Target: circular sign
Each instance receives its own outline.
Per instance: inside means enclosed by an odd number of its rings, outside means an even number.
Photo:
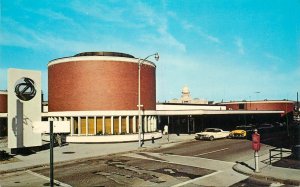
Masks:
[[[15,83],[15,93],[18,98],[24,101],[28,101],[35,97],[36,93],[35,85],[33,80],[29,78],[24,77],[20,79]]]

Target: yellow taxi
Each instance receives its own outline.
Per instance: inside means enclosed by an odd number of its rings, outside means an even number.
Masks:
[[[252,134],[254,127],[252,126],[238,126],[234,129],[236,130],[231,131],[229,135],[229,138],[246,138]]]

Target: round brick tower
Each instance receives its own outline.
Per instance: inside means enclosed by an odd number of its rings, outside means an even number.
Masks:
[[[49,112],[70,111],[82,111],[137,110],[138,96],[138,59],[128,54],[112,52],[85,52],[74,56],[56,59],[49,62],[48,67],[48,90]],[[156,110],[156,68],[155,64],[149,61],[144,61],[141,67],[141,104],[143,104],[143,110]]]

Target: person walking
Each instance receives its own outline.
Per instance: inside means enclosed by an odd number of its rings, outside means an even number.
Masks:
[[[56,140],[59,146],[62,147],[62,139],[61,134],[57,133],[56,136]]]

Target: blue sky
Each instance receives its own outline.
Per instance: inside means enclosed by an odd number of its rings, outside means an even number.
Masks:
[[[296,100],[296,92],[300,90],[300,0],[279,1],[273,0],[256,1],[212,0],[132,1],[112,0],[92,1],[46,0],[36,1],[32,0],[20,1],[0,0],[1,12],[0,49],[0,89],[7,89],[7,68],[16,68],[40,70],[43,75],[43,90],[47,94],[47,63],[51,60],[62,57],[69,56],[86,51],[113,51],[127,53],[139,58],[143,58],[156,52],[160,53],[160,59],[157,63],[157,101],[163,101],[180,97],[182,86],[187,85],[190,89],[192,98],[202,98],[215,101],[270,99],[289,99]]]

